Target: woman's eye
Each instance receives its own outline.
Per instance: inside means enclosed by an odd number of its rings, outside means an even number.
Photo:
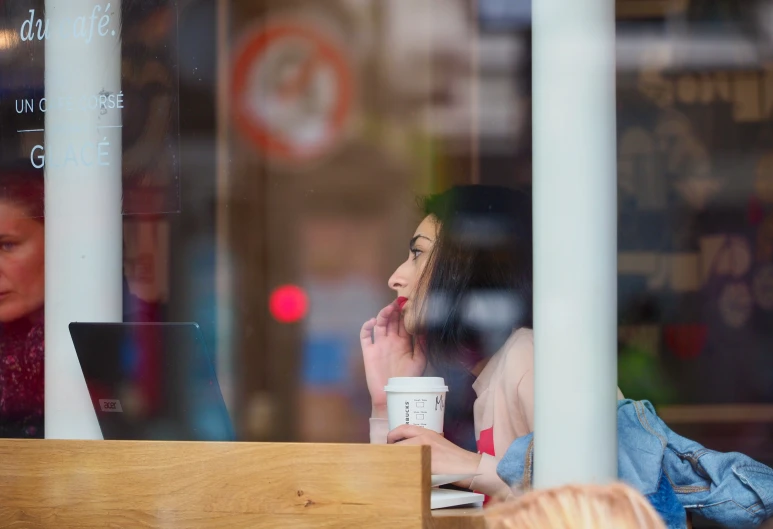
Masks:
[[[17,246],[16,243],[11,243],[8,242],[0,244],[0,249],[5,252],[9,252],[11,251]]]
[[[414,261],[415,260],[418,259],[419,255],[421,255],[422,251],[420,249],[414,248],[415,249],[411,249],[410,252],[413,256]]]

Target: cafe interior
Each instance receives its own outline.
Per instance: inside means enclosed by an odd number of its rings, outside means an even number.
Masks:
[[[27,267],[0,255],[0,288],[41,293],[22,335],[1,307],[17,294],[0,292],[1,423],[7,398],[35,410],[36,425],[0,433],[0,527],[486,527],[485,512],[498,501],[447,509],[431,508],[436,450],[371,445],[374,403],[361,338],[362,325],[396,300],[394,276],[406,260],[411,239],[424,217],[423,200],[460,185],[529,190],[533,206],[534,422],[535,426],[534,490],[566,484],[616,481],[619,466],[613,390],[636,402],[648,401],[669,430],[716,453],[741,453],[765,469],[773,465],[773,0],[463,0],[0,0],[0,252],[7,252],[2,231],[23,221],[46,227],[45,259]],[[172,386],[190,397],[184,413],[212,442],[110,423],[161,407]],[[3,219],[3,200],[16,192],[2,172],[44,181],[44,212]],[[725,527],[701,503],[677,527]],[[759,522],[766,507],[773,516],[773,470],[755,507],[743,506]],[[92,378],[108,377],[111,353],[129,378],[98,387]],[[24,391],[15,364],[33,365],[37,393]],[[479,431],[471,414],[455,413],[452,386],[444,413]],[[481,304],[484,320],[500,316],[498,306]],[[216,422],[225,417],[231,430],[221,438]]]

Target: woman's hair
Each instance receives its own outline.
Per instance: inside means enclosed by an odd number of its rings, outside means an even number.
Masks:
[[[22,208],[27,216],[43,219],[44,215],[44,184],[43,171],[30,166],[28,160],[25,165],[23,162],[7,163],[0,165],[0,202],[11,203]]]
[[[573,485],[553,489],[533,491],[514,501],[504,503],[491,508],[486,513],[487,526],[491,529],[635,529],[665,529],[665,525],[655,510],[641,494],[629,486],[621,483],[606,486],[590,485],[581,486]]]
[[[438,236],[420,283],[424,295],[420,308],[421,334],[429,364],[441,369],[477,355],[490,355],[500,348],[516,328],[532,326],[532,239],[531,194],[525,190],[519,191],[502,187],[486,186],[460,186],[424,200],[424,214],[433,216],[440,224]]]

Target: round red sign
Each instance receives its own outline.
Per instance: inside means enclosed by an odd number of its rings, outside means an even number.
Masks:
[[[237,51],[234,62],[232,82],[233,116],[237,128],[264,154],[293,162],[306,161],[326,154],[341,138],[352,106],[353,90],[353,78],[348,60],[335,39],[311,24],[298,22],[292,23],[283,22],[263,25],[249,34]]]

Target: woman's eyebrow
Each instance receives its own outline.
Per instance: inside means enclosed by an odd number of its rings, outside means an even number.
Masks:
[[[409,247],[413,248],[418,239],[422,238],[430,242],[431,243],[433,242],[432,239],[421,234],[417,234],[410,240]]]

